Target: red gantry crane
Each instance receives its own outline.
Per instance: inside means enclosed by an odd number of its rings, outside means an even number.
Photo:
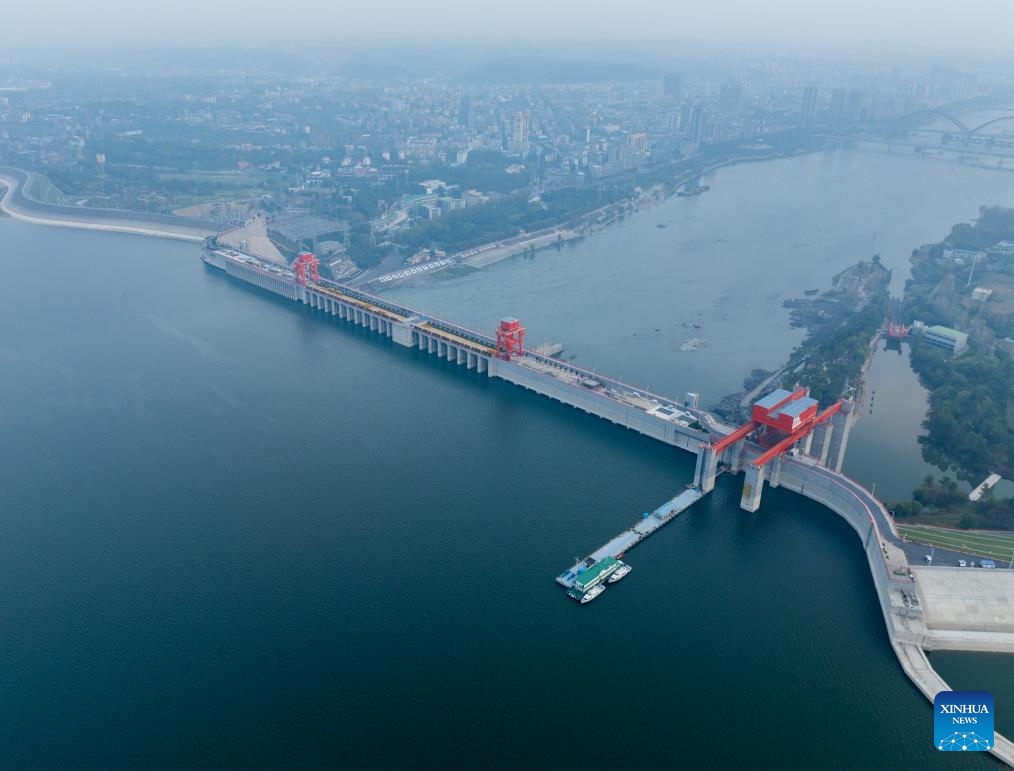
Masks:
[[[508,361],[515,355],[521,356],[523,352],[523,341],[525,329],[516,318],[503,318],[496,331],[497,343],[496,354],[498,358]]]
[[[311,252],[301,252],[297,257],[293,265],[296,282],[303,286],[307,286],[308,282],[315,284],[319,282],[319,261]]]

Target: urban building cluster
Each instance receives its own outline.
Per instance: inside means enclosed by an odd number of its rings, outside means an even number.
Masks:
[[[28,193],[52,202],[183,214],[221,221],[238,221],[259,210],[274,218],[309,216],[314,226],[291,238],[293,248],[311,238],[336,252],[351,251],[358,262],[376,261],[374,251],[396,233],[451,213],[524,193],[535,206],[549,192],[605,184],[654,166],[691,158],[713,147],[758,148],[771,136],[793,131],[834,133],[936,107],[994,96],[1011,85],[983,74],[936,68],[909,73],[881,67],[839,67],[808,61],[762,59],[718,65],[708,62],[639,79],[598,77],[594,82],[483,84],[452,75],[384,80],[332,75],[312,76],[226,69],[198,75],[105,70],[91,74],[50,72],[45,79],[16,70],[0,71],[0,163],[40,173],[48,180]],[[405,244],[404,260],[432,244]],[[277,225],[273,230],[292,235],[293,228]]]

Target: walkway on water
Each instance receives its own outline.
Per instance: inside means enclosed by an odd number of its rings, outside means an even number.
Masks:
[[[668,501],[651,513],[647,513],[631,527],[625,530],[585,558],[579,560],[556,578],[557,582],[568,589],[572,587],[577,576],[593,564],[606,557],[622,558],[629,549],[638,544],[676,518],[706,494],[697,488],[689,488]]]

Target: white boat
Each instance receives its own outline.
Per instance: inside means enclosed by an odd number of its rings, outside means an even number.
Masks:
[[[602,584],[598,584],[593,587],[581,597],[580,603],[583,604],[590,602],[604,592],[606,587]]]
[[[607,579],[607,583],[614,583],[622,579],[632,571],[632,567],[627,564],[623,564]]]

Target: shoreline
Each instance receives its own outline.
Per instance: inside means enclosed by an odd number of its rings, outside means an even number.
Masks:
[[[99,210],[85,211],[77,215],[46,216],[45,204],[31,198],[23,191],[34,173],[17,169],[0,167],[0,215],[31,224],[78,229],[131,234],[201,243],[207,238],[221,232],[222,228],[199,225],[176,225],[145,218],[144,212],[110,211],[108,217]],[[588,213],[587,218],[622,205],[624,217],[614,216],[601,223],[587,222],[583,228],[566,229],[563,222],[552,226],[556,234],[563,235],[562,243],[585,238],[621,220],[628,214],[635,214],[675,198],[675,192],[666,194],[667,183],[658,183],[644,190],[636,200],[614,203]],[[825,146],[761,157],[741,156],[717,162],[693,174],[676,175],[672,181],[678,185],[685,181],[742,163],[769,161],[829,150],[833,143],[828,142]],[[503,248],[502,244],[475,262],[464,260],[460,264],[477,269],[517,256],[543,238],[538,237]],[[556,240],[535,247],[540,251],[557,245]],[[38,204],[37,208],[24,208],[24,202]],[[21,207],[12,204],[15,198],[20,198]],[[119,220],[118,215],[127,217]]]
[[[581,215],[582,224],[570,229],[562,222],[543,228],[563,236],[559,243],[554,239],[547,243],[535,245],[546,237],[537,234],[528,238],[520,235],[507,240],[524,239],[506,247],[502,241],[494,241],[472,247],[467,251],[482,250],[480,254],[451,264],[446,267],[463,266],[478,270],[525,253],[530,245],[538,251],[544,251],[589,237],[631,216],[663,204],[677,197],[677,189],[686,182],[741,164],[771,161],[796,157],[812,153],[826,152],[835,148],[836,140],[828,140],[822,147],[802,149],[765,156],[738,156],[719,161],[693,172],[678,172],[668,181],[655,183],[641,190],[636,198],[613,202]],[[394,286],[395,282],[378,285],[375,276],[362,281],[352,280],[351,285],[363,288],[370,287],[370,291],[381,292]],[[422,285],[439,277],[440,270],[408,277],[403,281],[411,281],[415,285]],[[604,222],[594,221],[597,216],[605,216]]]
[[[23,180],[3,169],[0,173],[0,185],[4,191],[0,199],[0,213],[15,220],[39,225],[140,235],[199,243],[218,232],[209,227],[201,227],[197,222],[193,226],[182,224],[176,225],[145,218],[143,213],[123,212],[127,219],[118,219],[113,212],[107,217],[94,210],[90,213],[83,213],[79,216],[46,216],[45,208],[27,209],[14,203],[18,197],[24,202],[33,203],[33,199],[24,194],[24,189],[32,173],[22,172]]]

